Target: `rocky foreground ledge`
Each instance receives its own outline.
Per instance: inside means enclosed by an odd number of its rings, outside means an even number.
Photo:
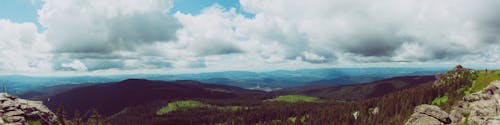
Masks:
[[[466,123],[470,125],[500,125],[500,81],[494,81],[487,87],[483,90],[479,92],[473,93],[464,97],[457,105],[453,107],[449,114],[438,107],[433,105],[420,105],[415,108],[414,112],[407,121],[406,125],[459,125],[463,123]]]
[[[39,121],[42,125],[57,124],[57,119],[56,115],[47,108],[42,102],[38,101],[34,101],[22,99],[9,95],[6,93],[0,93],[0,117],[1,117],[0,121],[0,125],[26,125],[28,121]]]

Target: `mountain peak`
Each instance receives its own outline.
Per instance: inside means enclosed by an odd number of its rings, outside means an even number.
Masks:
[[[472,80],[475,73],[475,71],[467,68],[463,68],[463,66],[459,65],[456,66],[451,70],[447,72],[442,73],[435,75],[436,79],[436,80],[433,85],[434,87],[446,85],[455,84],[459,81],[468,81]]]
[[[459,65],[455,66],[456,67],[452,70],[455,71],[459,71],[463,69],[463,66],[462,65]]]

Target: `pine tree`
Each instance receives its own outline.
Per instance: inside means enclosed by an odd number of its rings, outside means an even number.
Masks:
[[[60,104],[56,110],[56,115],[58,120],[61,125],[67,125],[65,119],[66,121],[65,117],[66,119],[65,115],[66,117],[66,112],[64,110],[64,105],[62,104]]]
[[[81,125],[82,123],[82,118],[81,118],[79,110],[76,110],[74,116],[73,121],[74,125]]]
[[[102,121],[100,121],[100,117],[101,117],[97,110],[98,109],[93,108],[95,109],[93,109],[90,111],[90,115],[87,120],[87,125],[102,125]]]

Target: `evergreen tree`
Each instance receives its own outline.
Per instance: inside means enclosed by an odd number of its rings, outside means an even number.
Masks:
[[[61,125],[67,125],[66,122],[66,112],[64,110],[64,105],[62,104],[60,104],[56,110],[56,115],[58,120]]]
[[[97,108],[96,110],[95,108],[91,110],[87,120],[87,125],[103,125],[101,120],[100,119],[101,117],[97,110]]]
[[[79,110],[76,110],[74,115],[73,122],[74,125],[82,125],[83,121],[82,123],[82,118],[81,118]]]

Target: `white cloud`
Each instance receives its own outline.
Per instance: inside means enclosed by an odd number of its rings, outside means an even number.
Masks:
[[[235,53],[239,53],[242,51],[238,45],[238,40],[235,35],[234,27],[233,18],[239,18],[236,16],[242,16],[235,13],[235,9],[232,9],[226,12],[218,5],[214,5],[214,6],[207,8],[202,11],[200,15],[194,16],[190,14],[185,14],[178,12],[174,16],[182,23],[183,27],[178,33],[179,41],[178,45],[198,56],[215,55],[219,55]]]
[[[283,41],[282,46],[286,47],[287,43],[299,46],[291,46],[293,52],[306,52],[332,59],[339,58],[343,59],[336,62],[384,62],[399,61],[403,59],[409,61],[425,61],[437,59],[443,61],[456,61],[464,55],[480,55],[493,49],[489,46],[500,44],[499,31],[496,27],[500,26],[500,15],[491,13],[500,10],[494,7],[500,5],[500,2],[492,0],[471,1],[463,0],[447,0],[441,1],[425,0],[421,1],[405,0],[385,0],[373,1],[351,0],[312,0],[305,2],[298,0],[241,0],[242,7],[246,10],[256,14],[255,18],[246,20],[252,23],[245,23],[240,29],[248,28],[244,34],[251,34],[253,39],[265,36],[275,36],[266,38],[268,40],[259,39],[259,41]],[[285,38],[301,39],[296,36],[306,36],[301,41],[293,41]],[[278,37],[277,31],[285,33],[283,37]]]
[[[62,67],[69,68],[76,71],[80,71],[81,72],[86,71],[88,70],[86,66],[84,65],[86,64],[84,64],[78,60],[74,60],[73,62],[69,63],[61,64]]]
[[[475,16],[486,13],[475,7],[497,5],[499,2],[485,1],[468,6],[472,3],[465,1],[456,1],[454,5],[452,1],[409,1],[387,0],[369,2],[357,0],[339,0],[335,1],[319,0],[313,0],[306,2],[295,0],[241,0],[242,7],[249,12],[254,13],[255,17],[247,18],[233,9],[224,9],[217,5],[207,8],[198,15],[193,15],[178,13],[174,14],[184,26],[178,33],[179,38],[178,43],[166,43],[164,52],[174,56],[174,61],[183,57],[200,58],[207,57],[219,59],[206,62],[208,68],[220,65],[252,65],[247,63],[237,62],[232,57],[242,57],[262,67],[300,61],[313,64],[324,63],[328,65],[350,65],[377,64],[388,65],[404,63],[408,65],[425,62],[429,64],[441,63],[445,64],[460,63],[466,57],[481,56],[491,51],[491,45],[498,45],[500,40],[494,39],[490,42],[483,40],[492,36],[485,37],[483,29],[478,27],[485,16]],[[228,48],[239,51],[222,52]],[[229,53],[237,54],[232,56],[220,56]],[[308,68],[303,64],[296,67]],[[186,64],[187,60],[183,60],[181,64]]]
[[[181,26],[177,19],[167,13],[172,5],[172,0],[148,0],[144,1],[134,0],[108,0],[104,1],[100,0],[44,0],[43,7],[38,11],[40,24],[45,28],[44,32],[48,41],[53,47],[53,52],[55,57],[56,69],[61,69],[57,65],[73,60],[81,60],[87,67],[89,71],[117,68],[129,69],[132,68],[149,68],[147,67],[122,67],[125,60],[138,60],[155,57],[162,55],[151,49],[155,47],[158,43],[167,43],[177,40],[177,31]],[[154,59],[146,61],[140,61],[148,64],[140,64],[146,66]],[[101,65],[106,63],[106,67]]]
[[[166,13],[170,7],[171,2],[162,0],[150,0],[146,1],[128,0],[111,0],[107,1],[97,0],[87,0],[83,1],[77,0],[45,0],[42,9],[39,10],[39,20],[42,26],[46,28],[46,33],[48,41],[53,45],[56,52],[65,53],[99,53],[104,54],[119,51],[137,51],[136,46],[142,46],[157,42],[168,42],[176,39],[176,32],[180,25],[177,20]]]
[[[308,52],[304,52],[304,59],[307,60],[314,62],[322,62],[327,60],[325,57],[317,55],[313,53]]]
[[[49,52],[51,48],[49,44],[45,40],[43,34],[37,33],[37,29],[34,23],[18,23],[12,22],[8,20],[0,19],[0,73],[27,73],[48,72],[52,71],[52,67],[51,62],[52,56]]]
[[[431,59],[431,57],[430,53],[425,50],[422,46],[417,43],[403,43],[400,48],[395,51],[396,52],[396,56],[392,57],[392,60],[397,61],[412,61],[427,60]]]
[[[499,12],[499,0],[482,0],[478,1],[460,0],[443,0],[439,1],[429,0],[380,0],[376,1],[354,0],[310,0],[306,2],[299,0],[240,0],[242,9],[256,16],[247,17],[236,11],[238,8],[224,8],[218,5],[210,6],[197,15],[186,14],[181,11],[169,16],[168,12],[172,5],[171,0],[112,0],[108,1],[96,0],[44,0],[44,5],[39,12],[39,22],[44,28],[43,33],[37,33],[36,26],[30,23],[14,23],[4,20],[0,22],[0,37],[2,50],[0,56],[12,61],[0,60],[0,69],[10,72],[19,72],[45,70],[63,70],[67,68],[80,71],[97,72],[117,71],[178,70],[186,71],[193,70],[242,70],[290,68],[307,68],[352,65],[372,65],[453,64],[459,63],[476,64],[495,64],[499,59],[497,52],[500,45],[500,16],[494,12]]]

